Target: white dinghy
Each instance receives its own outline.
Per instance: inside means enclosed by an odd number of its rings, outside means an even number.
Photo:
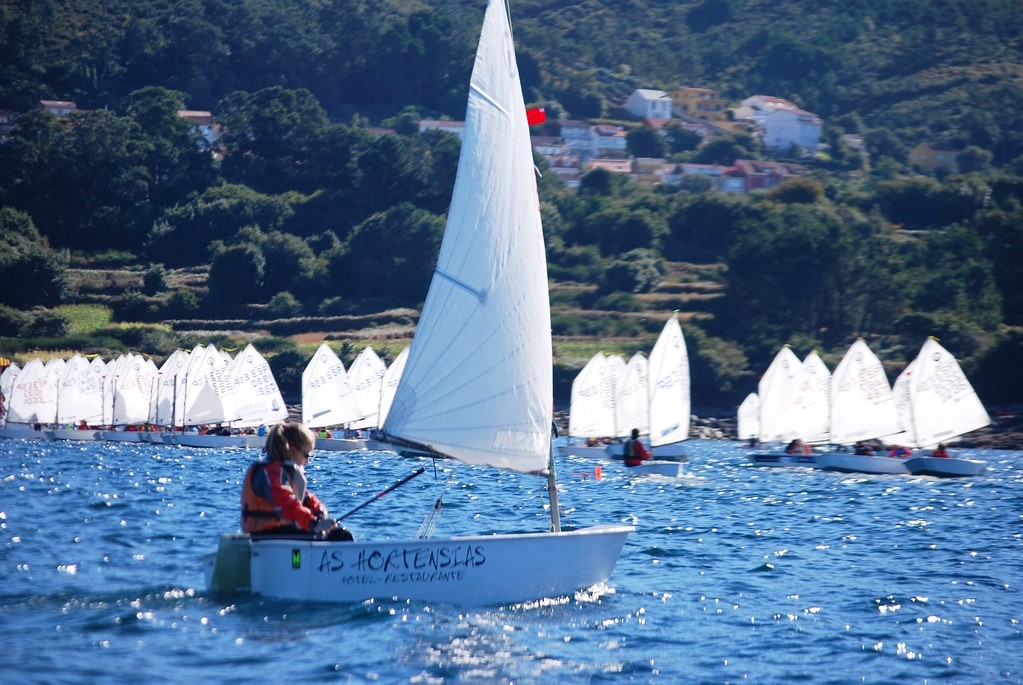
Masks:
[[[929,448],[989,425],[990,417],[954,356],[946,350],[933,337],[926,340],[916,358],[904,373],[904,397],[909,400],[900,405],[906,444],[918,448]],[[905,462],[906,469],[913,475],[928,475],[942,477],[959,477],[980,475],[986,468],[986,462],[971,459],[915,455]]]
[[[292,600],[359,601],[371,598],[398,598],[474,605],[506,604],[568,595],[608,580],[632,527],[619,525],[561,531],[551,450],[552,354],[545,254],[528,127],[505,0],[489,0],[472,76],[464,137],[452,201],[437,265],[404,371],[382,431],[390,442],[409,444],[468,463],[545,476],[549,485],[553,530],[520,534],[472,535],[466,537],[351,542],[226,538],[209,574],[212,590],[249,586],[255,594]],[[250,575],[227,571],[243,567],[248,559]]]
[[[862,441],[887,438],[900,431],[894,397],[881,362],[864,340],[860,339],[852,344],[835,370],[832,379],[830,442],[835,445],[850,446]],[[906,474],[905,459],[889,457],[883,454],[857,454],[850,452],[833,451],[824,454],[818,459],[822,468],[832,471],[882,474]]]

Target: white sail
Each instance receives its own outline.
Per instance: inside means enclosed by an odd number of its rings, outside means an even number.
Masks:
[[[178,400],[179,384],[183,379],[187,371],[189,352],[182,350],[175,350],[165,361],[161,366],[154,386],[152,416],[154,424],[164,427],[171,427],[181,424],[180,416],[176,417],[176,401]],[[183,395],[179,404],[183,404]],[[182,395],[184,391],[180,388]]]
[[[913,364],[913,372],[908,376],[911,423],[912,430],[908,430],[914,447],[933,446],[986,426],[990,424],[990,418],[956,359],[933,338],[927,338]]]
[[[58,383],[57,410],[56,420],[58,424],[78,424],[81,420],[90,425],[99,425],[103,418],[103,392],[102,379],[96,368],[86,359],[76,352],[67,363]]]
[[[38,358],[34,358],[26,364],[15,378],[8,402],[8,412],[7,419],[9,423],[32,423],[49,424],[55,422],[58,378],[50,374],[47,366]]]
[[[848,446],[859,441],[891,436],[900,431],[894,396],[881,362],[861,338],[852,344],[833,373],[831,386],[832,390],[831,406],[830,443]]]
[[[234,387],[234,402],[238,420],[237,425],[241,427],[252,427],[277,423],[288,419],[288,411],[269,364],[253,345],[249,344],[234,360],[231,381]]]
[[[382,425],[386,419],[391,407],[395,393],[402,377],[407,360],[409,348],[405,347],[387,368],[383,379],[379,404],[378,421],[378,425]]]
[[[614,407],[615,417],[615,425],[629,432],[634,428],[638,429],[642,435],[649,433],[650,419],[649,386],[649,364],[647,359],[642,353],[636,353],[630,359],[621,378],[617,384]]]
[[[690,377],[687,347],[677,317],[674,313],[666,323],[651,353],[649,362],[650,374],[649,395],[650,441],[652,448],[680,442],[689,438],[691,415]]]
[[[114,396],[112,425],[139,425],[147,423],[150,417],[150,402],[153,376],[156,372],[151,373],[145,359],[138,355],[129,355],[127,364],[120,364],[115,372]]]
[[[351,387],[343,364],[334,351],[324,341],[310,360],[303,372],[302,381],[302,402],[303,422],[308,426],[316,428],[349,424],[362,418],[366,413],[360,408],[357,397]]]
[[[384,427],[386,433],[424,446],[462,461],[528,472],[544,469],[548,463],[552,412],[552,351],[547,271],[534,164],[510,26],[503,2],[488,5],[472,75],[460,157],[453,195],[438,261],[400,385]]]
[[[755,438],[759,439],[760,432],[759,428],[760,406],[760,400],[757,393],[749,393],[737,410],[737,438],[740,440],[749,440]]]
[[[186,403],[184,410],[184,424],[190,426],[233,422],[238,418],[234,403],[234,387],[231,381],[229,365],[215,345],[208,345],[196,364],[190,363]]]
[[[22,369],[16,362],[12,362],[0,375],[0,394],[2,394],[5,404],[9,402],[16,378],[20,373]]]
[[[811,443],[823,443],[828,441],[830,433],[830,398],[831,374],[816,351],[811,351],[804,360],[796,379],[796,387],[792,411],[789,417],[789,435]]]
[[[791,434],[788,416],[791,412],[796,394],[797,376],[802,368],[802,364],[792,351],[790,347],[786,345],[778,352],[759,382],[758,393],[760,400],[760,441],[765,442],[786,441],[799,436]]]
[[[367,346],[356,357],[348,371],[349,383],[355,393],[357,403],[365,415],[352,427],[359,428],[376,428],[379,424],[379,407],[385,374],[387,367],[371,347]]]
[[[573,437],[586,438],[601,438],[616,436],[614,410],[615,376],[606,356],[601,352],[597,352],[587,363],[575,378],[572,383],[569,422],[569,435]]]

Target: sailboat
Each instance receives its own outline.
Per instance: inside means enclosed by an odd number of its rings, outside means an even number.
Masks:
[[[606,456],[606,442],[612,439],[622,437],[622,430],[616,425],[616,394],[619,381],[618,372],[629,368],[619,356],[596,352],[573,380],[571,391],[568,438],[558,451],[559,456],[574,456],[584,458],[601,458]]]
[[[917,356],[903,374],[904,401],[900,403],[900,419],[905,432],[903,443],[916,448],[930,448],[991,424],[990,417],[955,358],[932,337],[926,340]],[[915,455],[905,462],[906,469],[913,475],[930,475],[942,477],[972,476],[981,474],[986,468],[985,462],[979,460]]]
[[[684,469],[684,462],[689,460],[681,444],[689,438],[691,402],[688,352],[677,316],[674,312],[665,325],[651,353],[648,365],[649,371],[649,382],[646,389],[647,423],[643,424],[647,429],[653,459],[629,469],[629,474],[648,473],[672,477],[681,475]],[[619,454],[623,448],[617,447]]]
[[[474,605],[508,604],[568,595],[608,580],[633,526],[592,526],[571,531],[561,530],[550,430],[553,382],[549,300],[545,253],[529,134],[505,0],[489,0],[472,75],[462,147],[451,205],[437,264],[403,374],[382,430],[389,442],[407,443],[460,461],[546,477],[550,491],[551,531],[366,542],[223,538],[218,558],[209,568],[211,589],[235,589],[239,584],[257,594],[291,600],[352,601],[390,597]],[[362,563],[358,560],[379,559],[387,563]],[[429,561],[428,573],[416,565]]]
[[[849,446],[862,441],[887,438],[900,431],[894,397],[881,362],[864,340],[860,339],[852,344],[835,370],[832,379],[830,442],[835,445]],[[891,458],[886,455],[856,454],[846,451],[832,451],[821,455],[818,460],[821,467],[828,470],[845,472],[902,474],[907,473],[904,460]]]
[[[42,424],[52,422],[56,412],[57,376],[51,377],[47,372],[46,365],[38,358],[33,358],[20,369],[13,364],[4,375],[5,386],[4,392],[7,399],[7,411],[4,428],[0,434],[4,437],[23,439],[44,440],[50,438],[41,429]]]
[[[342,361],[327,343],[323,342],[308,363],[302,374],[302,409],[303,423],[314,430],[350,424],[364,417],[367,413],[359,406],[358,397],[350,384]],[[331,437],[317,437],[317,449],[328,451],[347,451],[365,448],[365,441]]]
[[[785,345],[779,350],[758,384],[758,392],[760,413],[758,422],[759,438],[760,443],[787,442],[798,438],[805,441],[812,436],[818,436],[828,428],[820,422],[821,392],[827,370],[816,354],[809,355],[805,364],[801,362],[789,346]],[[789,454],[778,448],[768,449],[750,454],[752,463],[763,466],[787,466],[816,467],[818,454]]]

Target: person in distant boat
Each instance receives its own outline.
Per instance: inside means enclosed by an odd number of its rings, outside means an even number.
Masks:
[[[77,426],[77,430],[89,430],[89,427],[87,422],[83,419],[81,420],[80,420]]]
[[[946,443],[941,443],[932,452],[932,457],[943,458],[950,458]]]
[[[315,444],[316,437],[304,424],[287,422],[275,425],[269,430],[264,450],[269,460],[252,463],[246,473],[241,499],[241,523],[243,532],[255,534],[306,533],[324,535],[331,540],[352,540],[351,534],[330,518],[328,509],[307,487],[305,468]]]
[[[328,439],[332,437],[332,434],[326,428],[322,428],[319,432],[317,437],[322,438]]]
[[[888,455],[889,457],[894,458],[907,458],[911,456],[911,450],[905,446],[895,445],[891,450]]]
[[[633,467],[641,465],[644,461],[652,459],[652,454],[639,439],[639,429],[633,428],[631,432],[631,438],[624,443],[624,459],[626,467]]]
[[[854,454],[858,455],[871,456],[874,454],[873,448],[867,443],[863,441],[857,441],[854,446]]]
[[[811,450],[810,446],[801,439],[797,438],[790,442],[786,448],[786,454],[810,454]]]

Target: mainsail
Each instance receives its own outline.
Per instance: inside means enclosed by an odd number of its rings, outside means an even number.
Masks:
[[[385,433],[469,463],[478,463],[525,472],[539,472],[548,466],[553,398],[551,327],[545,253],[532,152],[510,24],[502,3],[499,8],[492,4],[486,13],[472,75],[460,159],[448,218],[436,268],[399,387],[384,426]]]

